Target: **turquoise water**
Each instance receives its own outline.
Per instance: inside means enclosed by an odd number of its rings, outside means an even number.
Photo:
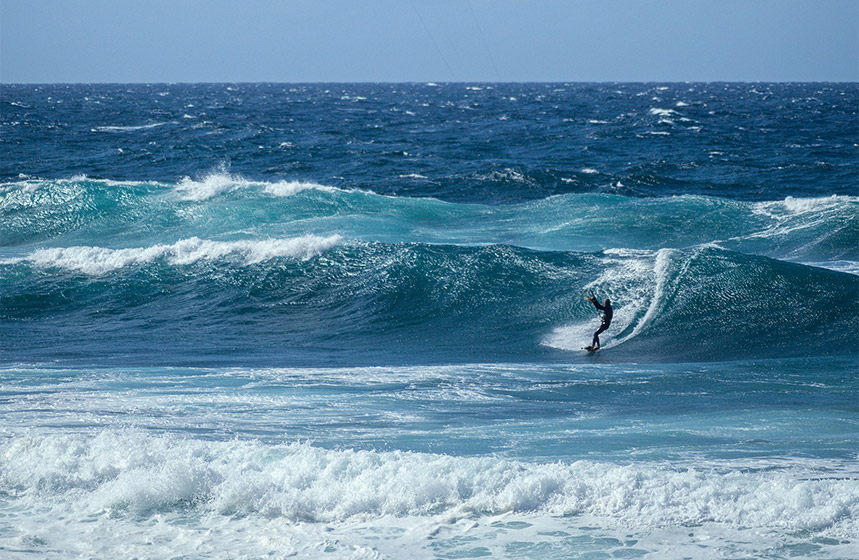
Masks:
[[[596,553],[627,557],[662,556],[723,557],[727,551],[754,557],[823,556],[850,558],[854,552],[858,433],[854,358],[804,358],[679,365],[537,364],[330,368],[222,368],[3,369],[4,448],[2,537],[12,557],[72,555],[218,556],[396,557],[407,552],[418,557],[590,557]],[[98,538],[85,544],[76,540],[81,533]]]
[[[859,211],[855,84],[719,84],[205,85],[0,86],[0,556],[12,558],[859,558],[859,362]],[[616,313],[598,354],[583,352],[600,320],[581,292],[611,298]]]

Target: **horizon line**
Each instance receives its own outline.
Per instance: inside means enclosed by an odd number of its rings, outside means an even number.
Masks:
[[[0,79],[0,86],[45,86],[68,85],[254,85],[325,85],[334,84],[365,85],[373,84],[380,85],[450,85],[495,84],[509,85],[516,84],[625,84],[859,84],[859,79],[853,80],[632,80],[628,81],[616,80],[575,80],[481,81],[445,80],[375,81],[230,81],[132,81],[52,82],[7,82]]]

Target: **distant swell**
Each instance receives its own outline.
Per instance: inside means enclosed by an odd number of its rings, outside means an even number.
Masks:
[[[137,246],[151,238],[150,245],[194,237],[204,239],[239,233],[260,238],[337,235],[365,241],[455,244],[460,245],[505,244],[539,250],[590,252],[614,248],[653,250],[713,245],[736,251],[852,272],[859,266],[859,197],[839,196],[748,202],[689,195],[659,198],[633,198],[607,194],[567,194],[518,204],[498,206],[446,202],[438,199],[384,196],[365,190],[345,190],[306,181],[254,181],[219,171],[195,181],[187,177],[175,184],[106,181],[79,177],[68,180],[30,180],[0,185],[0,247],[50,242],[59,245],[102,245],[105,237],[125,246]]]

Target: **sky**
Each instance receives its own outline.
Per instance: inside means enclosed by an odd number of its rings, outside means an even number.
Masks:
[[[447,82],[752,81],[859,81],[859,0],[200,0],[0,0],[0,83],[189,82]]]

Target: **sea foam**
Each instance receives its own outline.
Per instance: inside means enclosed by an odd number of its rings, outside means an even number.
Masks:
[[[751,208],[753,213],[773,218],[781,218],[811,213],[821,213],[825,216],[827,212],[844,209],[859,204],[859,197],[832,195],[827,197],[807,198],[786,197],[785,199],[776,201],[765,201],[754,203]]]
[[[338,190],[334,187],[327,186],[311,182],[297,181],[286,181],[270,182],[252,181],[233,175],[222,170],[207,175],[199,180],[194,180],[189,177],[183,178],[174,189],[182,199],[196,201],[203,201],[219,195],[245,189],[257,189],[273,196],[283,197],[290,196],[306,190],[317,190],[329,192],[334,192]]]
[[[172,244],[161,244],[148,247],[112,249],[103,247],[81,246],[39,249],[26,257],[6,260],[4,264],[26,261],[45,268],[57,267],[92,275],[100,275],[125,267],[151,262],[160,258],[166,258],[169,263],[175,265],[190,265],[202,260],[214,260],[234,255],[247,265],[281,257],[289,257],[304,260],[311,258],[340,243],[342,239],[339,235],[326,236],[307,235],[296,238],[230,241],[217,241],[200,239],[196,237],[185,239]]]
[[[157,122],[143,125],[127,126],[99,126],[92,129],[95,132],[132,132],[160,127],[171,123],[165,122]]]
[[[845,535],[859,531],[859,483],[854,472],[828,477],[802,464],[771,470],[722,469],[643,463],[628,465],[589,461],[534,463],[488,457],[459,457],[415,452],[323,449],[307,443],[269,444],[252,441],[211,442],[170,436],[152,436],[140,432],[106,430],[94,435],[61,434],[16,437],[0,445],[0,492],[32,507],[73,501],[78,515],[100,514],[146,516],[177,510],[197,510],[216,515],[256,515],[285,518],[294,522],[338,522],[396,516],[473,515],[525,512],[563,516],[587,515],[621,525],[637,527],[685,526],[706,523],[803,531],[834,530]]]

